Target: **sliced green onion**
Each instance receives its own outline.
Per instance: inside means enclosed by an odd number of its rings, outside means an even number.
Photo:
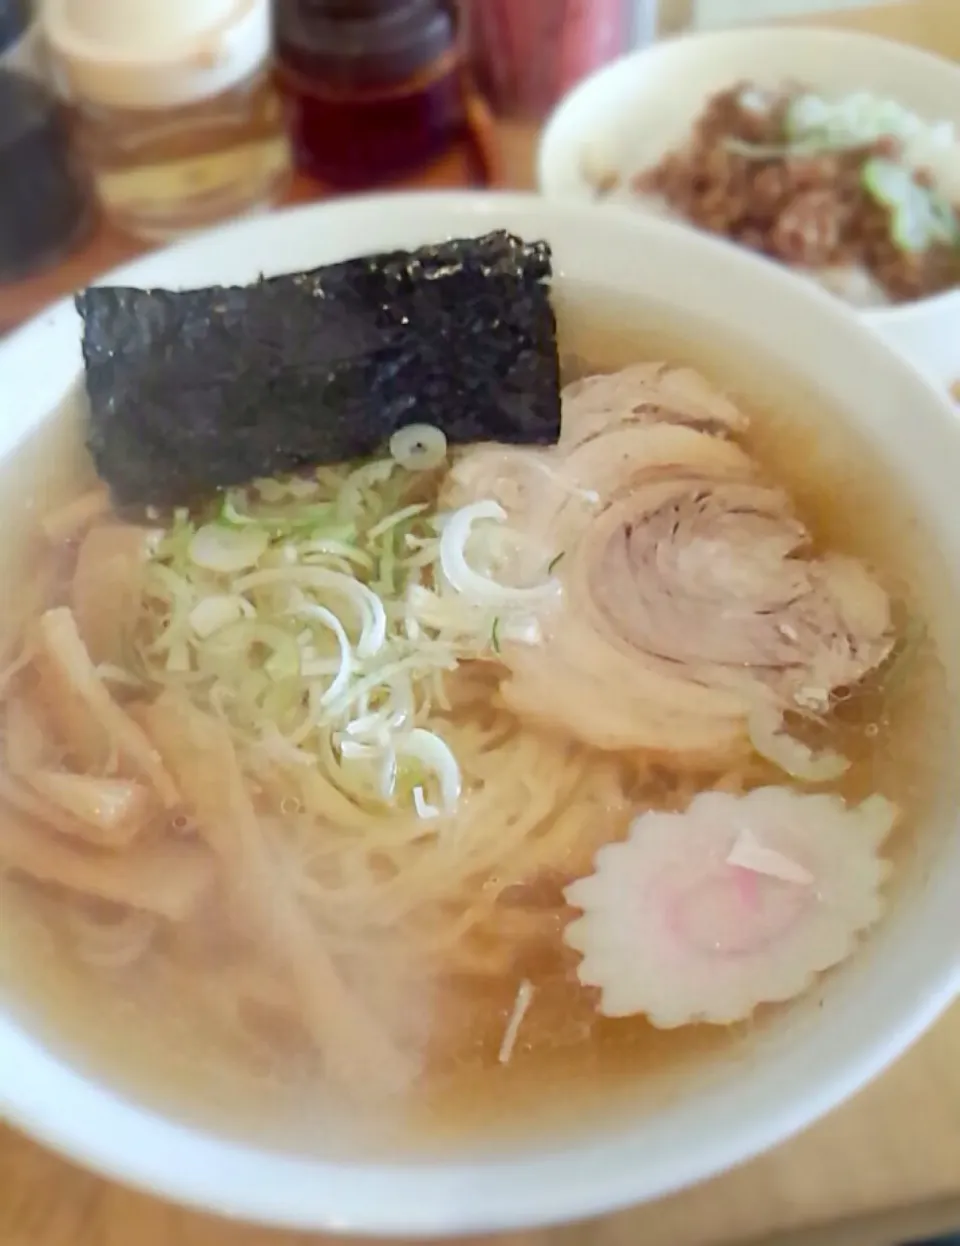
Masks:
[[[442,551],[434,511],[427,503],[410,500],[413,477],[390,458],[351,468],[321,468],[312,477],[257,481],[249,488],[227,490],[200,523],[181,508],[152,551],[146,574],[143,611],[132,656],[144,686],[175,679],[203,706],[228,724],[254,760],[258,753],[282,764],[315,766],[327,781],[365,803],[452,809],[460,777],[445,742],[416,726],[433,706],[445,704],[441,677],[464,655],[477,656],[489,647],[490,611],[476,609],[469,601],[423,589],[437,618],[418,617],[409,595],[413,587],[437,584]],[[401,740],[416,756],[397,760]],[[511,624],[508,608],[503,606],[504,636]],[[397,793],[398,774],[404,775],[404,793]],[[479,541],[498,536],[493,527]]]
[[[318,698],[318,705],[322,707],[336,699],[347,687],[353,671],[354,662],[352,648],[345,630],[338,617],[330,610],[325,607],[311,603],[301,606],[297,612],[299,616],[319,622],[333,633],[340,652],[340,663],[338,672],[328,687],[320,692]],[[311,699],[315,692],[311,687]]]
[[[334,504],[327,502],[305,506],[296,502],[287,512],[256,509],[252,511],[238,509],[238,494],[232,492],[224,495],[218,517],[221,523],[234,527],[244,527],[254,525],[266,527],[274,535],[289,535],[323,527],[329,523],[334,514]]]
[[[417,727],[398,742],[397,749],[398,757],[412,758],[436,775],[439,783],[443,808],[448,813],[455,809],[461,793],[462,779],[456,759],[449,747],[436,733]]]
[[[425,424],[411,424],[396,431],[390,439],[389,448],[391,456],[407,471],[427,471],[438,467],[445,461],[447,454],[447,438],[441,429],[433,425]]]
[[[503,584],[470,568],[466,558],[465,547],[475,524],[488,519],[502,525],[506,522],[507,514],[499,504],[489,499],[470,504],[455,511],[444,526],[440,539],[440,558],[443,572],[453,589],[474,604],[495,607],[543,602],[555,594],[558,586],[554,580],[532,587],[519,588]]]
[[[219,573],[230,574],[255,566],[269,545],[269,535],[265,529],[257,526],[236,529],[223,524],[215,523],[204,525],[193,535],[189,549],[190,559],[196,566]]]
[[[375,524],[367,531],[366,535],[369,540],[375,540],[397,526],[425,512],[428,508],[426,504],[414,504],[394,512]]]
[[[252,617],[255,613],[254,608],[243,598],[238,595],[211,595],[200,599],[190,612],[189,619],[193,632],[203,640],[225,627],[246,617]]]

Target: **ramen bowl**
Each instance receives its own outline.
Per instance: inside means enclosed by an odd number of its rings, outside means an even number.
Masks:
[[[188,1206],[255,1222],[306,1230],[424,1237],[511,1229],[587,1217],[659,1197],[723,1171],[783,1141],[838,1105],[895,1060],[948,1005],[960,983],[955,908],[960,872],[955,781],[946,759],[929,791],[921,832],[900,863],[888,913],[848,962],[822,980],[795,1005],[775,1011],[698,1068],[695,1061],[651,1100],[639,1075],[618,1081],[615,1091],[563,1121],[550,1108],[571,1095],[571,1084],[544,1082],[524,1099],[524,1121],[509,1127],[460,1128],[416,1149],[343,1150],[332,1123],[312,1149],[256,1129],[198,1123],[151,1094],[131,1090],[106,1059],[95,1060],[67,1025],[44,1019],[8,990],[0,1007],[0,1116],[45,1144],[105,1176]],[[643,304],[700,336],[716,331],[726,353],[742,351],[745,376],[764,359],[788,408],[795,390],[845,424],[887,466],[925,538],[914,576],[928,587],[929,629],[943,656],[947,687],[957,688],[960,660],[953,638],[960,590],[960,526],[955,501],[960,465],[960,428],[944,396],[836,301],[746,253],[670,223],[625,213],[603,216],[590,207],[524,196],[459,193],[368,198],[305,208],[240,223],[184,242],[110,274],[108,282],[167,289],[242,282],[368,253],[505,229],[552,243],[558,287],[585,289],[601,309]],[[81,365],[78,316],[65,300],[0,344],[0,387],[8,400],[0,437],[0,462],[11,465],[25,442],[60,412],[65,440],[76,439],[82,408],[76,396]],[[13,518],[43,506],[39,490],[7,470],[2,501],[9,557]],[[944,726],[941,741],[946,758],[952,743]],[[857,463],[848,476],[855,492]]]
[[[544,131],[538,153],[538,186],[545,195],[576,199],[595,199],[598,179],[608,174],[631,175],[654,164],[683,143],[710,96],[745,80],[771,86],[794,80],[830,99],[861,90],[891,99],[930,122],[945,121],[960,127],[960,69],[956,64],[908,46],[858,32],[783,28],[740,29],[691,35],[661,42],[622,58],[585,79],[557,106]],[[957,365],[954,345],[960,328],[960,289],[916,301],[862,310],[863,320],[945,386],[956,379]],[[960,143],[938,156],[936,166],[944,189],[954,201],[960,198]]]

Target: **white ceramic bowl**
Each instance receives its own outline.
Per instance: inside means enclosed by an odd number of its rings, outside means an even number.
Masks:
[[[298,1228],[425,1236],[495,1230],[578,1218],[658,1196],[719,1172],[785,1139],[846,1098],[897,1057],[950,1001],[960,982],[960,945],[956,937],[956,897],[960,889],[960,849],[955,810],[945,793],[893,911],[858,954],[797,1007],[778,1015],[748,1052],[727,1062],[697,1091],[679,1089],[655,1112],[622,1114],[583,1133],[551,1137],[548,1143],[507,1142],[497,1151],[467,1143],[445,1143],[437,1159],[389,1163],[331,1162],[229,1140],[162,1117],[86,1076],[0,1008],[0,1115],[83,1165],[162,1196],[231,1216]],[[802,373],[832,407],[843,411],[896,467],[953,574],[944,577],[933,621],[953,686],[960,684],[960,653],[953,642],[948,599],[960,598],[960,516],[955,505],[960,468],[960,426],[942,395],[829,296],[738,250],[672,224],[623,213],[605,218],[592,209],[523,195],[440,194],[352,200],[245,221],[160,252],[110,275],[108,281],[171,287],[250,281],[260,273],[304,268],[383,248],[414,245],[503,227],[553,243],[558,277],[647,298],[703,319],[719,321],[764,355]],[[0,344],[1,465],[21,440],[73,397],[80,367],[79,324],[72,306],[64,301]]]
[[[538,187],[547,195],[578,199],[593,198],[590,171],[635,171],[653,164],[669,150],[681,144],[710,94],[748,78],[771,85],[793,78],[832,97],[860,89],[890,96],[927,119],[951,121],[960,136],[960,65],[898,43],[855,32],[778,27],[734,30],[686,36],[651,45],[619,60],[586,79],[562,101],[549,120],[541,140],[538,161]],[[942,385],[960,380],[960,289],[902,306],[861,312],[864,319]],[[954,169],[945,179],[945,188],[960,200],[960,146]]]

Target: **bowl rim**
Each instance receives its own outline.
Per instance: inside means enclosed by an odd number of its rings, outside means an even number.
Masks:
[[[679,32],[626,53],[587,75],[558,101],[541,129],[536,149],[536,185],[539,192],[549,198],[565,197],[563,192],[549,189],[557,170],[572,163],[570,153],[563,157],[562,132],[572,116],[603,86],[620,77],[626,81],[629,71],[681,47],[725,47],[738,44],[763,46],[774,42],[795,48],[802,44],[811,49],[856,45],[900,61],[913,64],[918,72],[950,74],[960,96],[960,65],[927,49],[865,31],[839,28],[750,25],[731,29]],[[868,322],[890,329],[919,318],[939,316],[960,306],[960,287],[894,306],[856,309]],[[606,211],[636,211],[628,204],[596,205]],[[955,146],[960,162],[960,124]]]
[[[539,1145],[503,1159],[393,1163],[307,1159],[228,1141],[208,1130],[200,1131],[141,1107],[47,1050],[44,1041],[0,1011],[0,1047],[7,1052],[0,1074],[0,1116],[42,1143],[110,1179],[197,1210],[277,1228],[424,1238],[517,1230],[577,1220],[666,1195],[723,1172],[788,1139],[846,1099],[894,1061],[936,1019],[960,989],[960,947],[916,977],[914,993],[888,1025],[861,1035],[802,1096],[794,1091],[772,1109],[723,1130],[723,1143],[694,1137],[672,1158],[630,1162],[630,1130],[553,1151]],[[248,239],[255,248],[258,233],[274,234],[293,222],[322,234],[324,217],[350,217],[359,238],[366,222],[373,247],[377,222],[386,214],[407,214],[411,223],[437,217],[436,230],[502,227],[501,213],[527,220],[532,230],[577,229],[577,236],[589,236],[596,212],[589,204],[560,203],[531,194],[466,192],[372,195],[301,206],[264,217],[243,220],[192,238],[102,275],[100,282],[137,282],[144,271],[152,281],[167,264],[182,274],[213,239]],[[734,266],[787,302],[807,303],[859,349],[924,400],[931,419],[953,426],[955,415],[943,394],[826,293],[735,247],[670,222],[626,214],[617,229],[628,242],[645,235],[698,258]],[[14,352],[29,352],[53,320],[71,310],[66,298],[0,343],[0,385]],[[66,1113],[57,1089],[70,1091],[73,1110]]]

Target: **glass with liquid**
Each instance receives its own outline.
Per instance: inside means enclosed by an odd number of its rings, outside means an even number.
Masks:
[[[630,48],[652,42],[657,30],[657,0],[468,0],[472,64],[477,81],[498,115],[533,122],[543,120],[566,93],[585,77]]]
[[[466,79],[459,5],[452,0],[276,0],[274,21],[279,83],[283,91],[297,164],[305,171],[340,189],[360,189],[412,173],[460,143],[476,149],[478,180],[485,181],[489,175],[482,141],[474,131],[470,84]]]
[[[80,141],[105,212],[121,229],[161,241],[273,203],[287,186],[291,161],[280,102],[270,75],[270,0],[47,0],[43,19],[59,79],[77,114]]]

